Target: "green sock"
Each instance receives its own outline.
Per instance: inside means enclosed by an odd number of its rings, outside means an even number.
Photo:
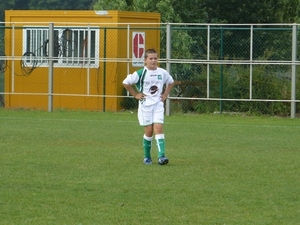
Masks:
[[[155,137],[158,149],[158,158],[162,156],[165,156],[165,141],[164,134],[158,134],[160,135],[155,135]]]
[[[152,137],[148,137],[144,135],[143,142],[144,154],[144,158],[151,158],[151,149]]]

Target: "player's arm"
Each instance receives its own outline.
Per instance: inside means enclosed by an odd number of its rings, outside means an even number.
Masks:
[[[144,94],[142,93],[136,92],[134,88],[131,86],[133,85],[127,84],[123,82],[123,85],[128,92],[133,96],[134,96],[135,99],[140,100],[144,98]]]
[[[123,81],[122,83],[124,87],[135,99],[140,100],[144,98],[144,94],[142,93],[137,92],[136,89],[134,89],[132,85],[137,83],[139,79],[137,72],[132,73],[134,74],[129,74]]]
[[[174,82],[171,83],[167,85],[165,90],[163,94],[161,96],[161,101],[165,101],[166,100],[174,85]]]

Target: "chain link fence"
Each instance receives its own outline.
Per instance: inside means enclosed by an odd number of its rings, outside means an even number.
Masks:
[[[119,24],[112,25],[106,24],[54,24],[54,35],[53,43],[49,44],[49,25],[37,25],[31,22],[25,25],[11,24],[6,23],[0,25],[0,107],[16,109],[25,108],[46,110],[51,103],[54,109],[76,109],[106,111],[134,110],[138,107],[136,100],[129,96],[123,87],[122,82],[126,75],[133,72],[143,66],[143,55],[145,50],[149,48],[156,48],[159,53],[161,67],[168,68],[176,83],[168,101],[170,105],[169,112],[192,112],[199,113],[222,112],[246,112],[279,115],[292,115],[291,108],[295,107],[294,112],[299,113],[300,90],[299,73],[297,69],[299,63],[297,53],[299,49],[298,26],[289,24],[283,25],[254,25],[192,24]],[[53,46],[53,57],[49,56],[49,46]],[[53,61],[53,68],[49,68],[49,61]],[[293,26],[297,26],[296,32],[293,32]],[[54,102],[49,103],[49,95]]]
[[[6,67],[6,63],[7,61],[5,56],[4,33],[5,29],[3,24],[0,24],[0,92],[2,92],[0,95],[0,107],[4,107],[5,106],[4,97],[4,74]]]
[[[292,54],[293,48],[295,48],[292,44],[293,34],[291,25],[203,25],[194,25],[180,26],[176,25],[172,26],[172,58],[177,63],[172,65],[171,73],[174,75],[179,85],[175,86],[175,91],[174,95],[187,98],[187,99],[180,98],[181,100],[179,105],[184,112],[190,111],[203,113],[208,112],[220,112],[224,111],[231,112],[250,112],[266,114],[289,115],[291,105],[290,101],[292,96],[291,89],[292,85],[297,85],[296,90],[299,90],[299,82],[291,83],[292,79],[292,65],[298,66],[299,61],[293,61]],[[184,35],[186,42],[181,43],[175,39]],[[299,91],[296,91],[295,101],[299,100]],[[297,51],[299,48],[299,40],[297,40],[296,45]],[[296,79],[299,80],[299,76],[295,75]],[[299,105],[296,110],[299,112]],[[207,99],[213,100],[215,101],[207,101]]]

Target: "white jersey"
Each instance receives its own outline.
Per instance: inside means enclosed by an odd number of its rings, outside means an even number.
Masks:
[[[123,83],[132,85],[135,84],[139,92],[143,93],[145,95],[145,99],[143,100],[142,104],[148,106],[148,105],[152,105],[162,100],[161,99],[160,97],[164,89],[164,85],[173,83],[174,81],[171,75],[166,70],[159,67],[158,66],[156,70],[149,70],[145,65],[145,67],[139,70],[134,72],[133,74],[129,74],[124,80]]]

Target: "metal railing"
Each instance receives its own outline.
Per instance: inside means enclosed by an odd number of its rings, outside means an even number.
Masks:
[[[296,103],[300,102],[299,90],[298,53],[299,46],[298,33],[298,24],[180,24],[176,23],[156,24],[144,24],[140,23],[124,24],[48,23],[47,36],[40,40],[41,46],[31,50],[32,43],[40,37],[39,32],[27,34],[28,27],[32,31],[45,30],[45,26],[38,23],[26,23],[26,27],[16,23],[6,24],[2,27],[0,49],[0,63],[1,69],[0,78],[0,95],[5,101],[5,108],[39,108],[51,110],[58,108],[73,108],[114,111],[136,107],[136,103],[123,89],[121,83],[125,76],[143,65],[143,52],[148,48],[155,48],[159,51],[160,59],[160,66],[166,68],[176,80],[176,85],[167,102],[166,111],[168,115],[175,110],[175,105],[181,104],[180,109],[184,111],[197,111],[208,102],[219,103],[209,110],[218,108],[219,112],[228,111],[247,111],[257,103],[262,103],[262,113],[267,112],[268,105],[275,103],[281,103],[282,107],[289,108],[289,115],[294,119],[299,109]],[[74,44],[61,47],[62,53],[66,47],[71,54],[55,54],[55,31],[56,27],[68,30]],[[35,53],[36,49],[52,49],[53,57],[47,52],[44,56],[45,50]],[[80,35],[80,31],[91,34],[91,27],[98,36]],[[68,43],[70,40],[60,35],[60,43]],[[48,35],[53,32],[53,41]],[[76,61],[76,65],[71,63]]]

